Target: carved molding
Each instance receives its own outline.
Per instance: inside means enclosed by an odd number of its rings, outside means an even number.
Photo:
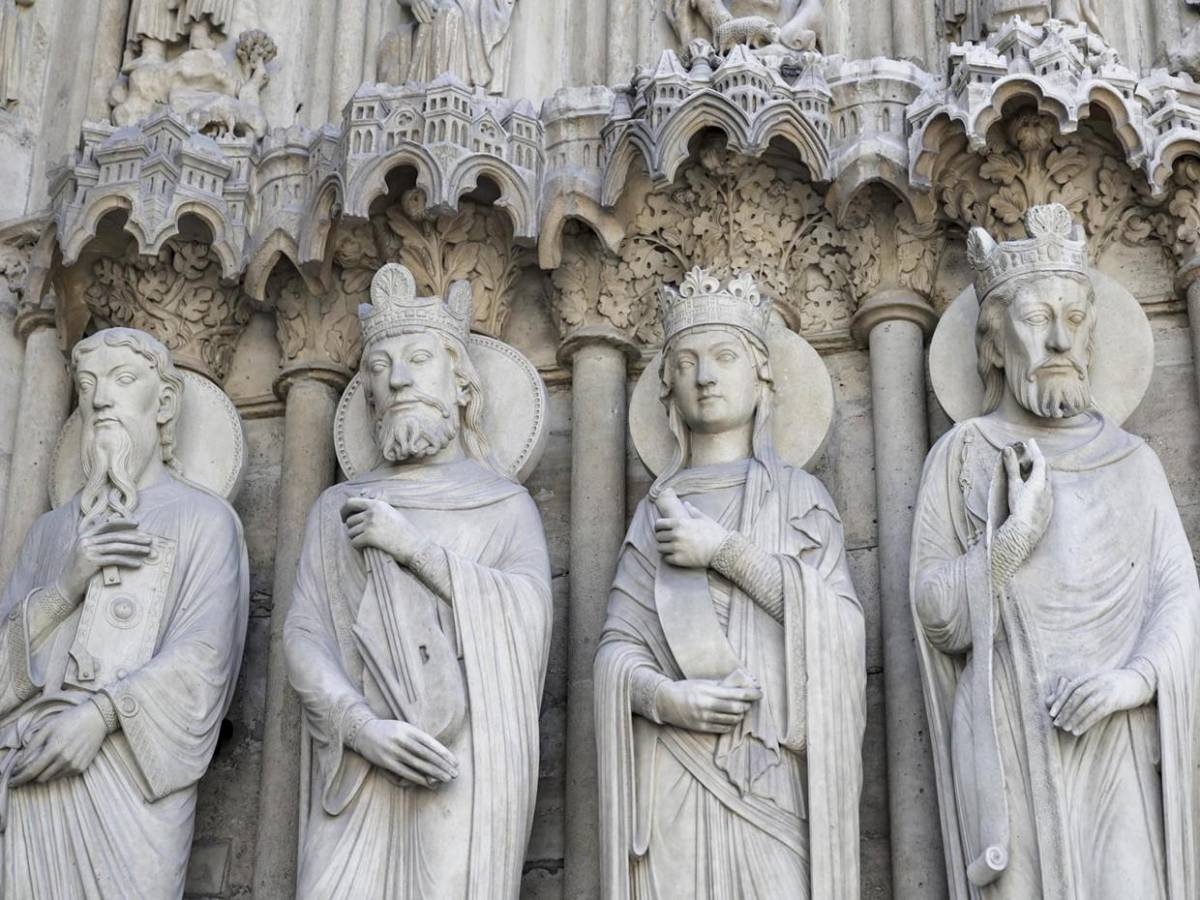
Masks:
[[[210,245],[198,242],[170,241],[154,256],[141,255],[132,246],[121,259],[101,259],[92,265],[92,278],[83,295],[91,314],[104,326],[126,326],[152,333],[171,350],[177,363],[221,384],[229,369],[236,344],[251,316],[251,307],[237,285],[223,281],[219,262]]]

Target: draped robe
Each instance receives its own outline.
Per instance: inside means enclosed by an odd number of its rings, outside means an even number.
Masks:
[[[494,94],[504,92],[510,67],[511,53],[510,26],[515,0],[449,0],[443,3],[430,23],[415,23],[411,54],[406,81],[431,82],[443,73],[452,73],[470,86],[479,86]]]
[[[1161,465],[1148,445],[1093,412],[1078,424],[1019,431],[993,415],[961,423],[937,443],[926,462],[913,533],[911,587],[953,900],[1126,900],[1189,900],[1198,896],[1196,827],[1198,746],[1196,653],[1200,650],[1200,595],[1192,553]],[[1054,509],[1046,532],[1010,580],[992,574],[992,537],[1006,517],[1007,488],[999,458],[1004,445],[1035,437],[1049,464]],[[1054,727],[1044,700],[1060,679],[1120,668],[1136,660],[1151,667],[1158,691],[1150,705],[1108,716],[1079,738]],[[981,888],[967,878],[967,866],[992,844],[1007,848],[1008,864],[991,883]]]
[[[120,728],[106,738],[93,762],[81,775],[14,787],[6,786],[16,748],[35,734],[38,723],[67,705],[87,701],[90,694],[75,685],[78,665],[70,653],[89,598],[34,647],[24,626],[29,598],[57,581],[80,520],[79,497],[40,517],[28,534],[0,607],[0,739],[4,762],[0,766],[7,797],[0,800],[4,876],[0,896],[32,900],[88,897],[100,900],[158,900],[182,896],[192,837],[198,782],[209,764],[240,666],[248,614],[248,568],[240,521],[224,500],[168,476],[141,492],[133,515],[143,531],[175,543],[162,621],[148,624],[157,635],[152,658],[137,670],[112,672],[100,657],[96,688],[110,695],[120,720]]]
[[[655,606],[656,570],[660,563],[654,533],[655,508],[647,498],[639,504],[620,555],[595,668],[596,723],[599,760],[603,894],[606,898],[813,898],[835,900],[858,897],[858,807],[865,708],[864,618],[849,576],[840,521],[832,501],[819,481],[804,471],[752,461],[683,471],[668,484],[684,499],[774,556],[782,568],[785,601],[782,625],[723,577],[709,571],[707,595],[695,600],[711,603],[745,671],[757,679],[765,693],[730,734],[717,736],[654,723],[633,708],[638,679],[650,671],[678,681],[684,677],[667,642]]]
[[[303,816],[298,897],[316,900],[391,898],[494,898],[517,897],[536,795],[539,750],[538,713],[549,649],[551,606],[547,549],[536,505],[522,487],[468,461],[439,465],[421,465],[364,477],[325,490],[309,515],[285,640],[290,680],[302,699],[308,741],[306,771],[302,778]],[[376,612],[364,598],[366,579],[362,554],[350,545],[339,511],[346,499],[365,493],[393,504],[434,543],[445,549],[453,592],[449,604],[406,574],[402,583],[436,606],[439,623],[461,662],[466,688],[467,724],[447,745],[459,762],[459,776],[436,789],[412,786],[373,766],[347,746],[347,712],[366,703],[375,717],[394,720],[399,716],[380,701],[381,693],[355,642],[355,625],[375,621]]]

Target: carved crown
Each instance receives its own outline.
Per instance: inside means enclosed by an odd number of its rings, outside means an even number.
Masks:
[[[702,268],[695,267],[685,275],[678,289],[666,284],[659,291],[660,316],[664,331],[664,344],[677,334],[689,328],[704,325],[731,325],[745,329],[765,344],[770,321],[771,299],[761,295],[750,273],[742,273],[731,280],[723,287],[720,280]]]
[[[1032,207],[1025,213],[1025,223],[1029,238],[998,243],[982,228],[974,226],[969,233],[967,245],[968,260],[975,271],[976,296],[981,303],[989,293],[1001,284],[1019,276],[1034,273],[1088,274],[1087,246],[1083,226],[1073,223],[1070,213],[1063,205],[1056,203]]]
[[[395,263],[388,263],[373,276],[370,291],[372,303],[359,305],[358,315],[362,327],[364,347],[377,340],[418,329],[432,328],[454,337],[465,346],[468,342],[472,315],[472,292],[469,282],[461,280],[452,283],[445,301],[438,297],[417,297],[414,277],[407,268]]]

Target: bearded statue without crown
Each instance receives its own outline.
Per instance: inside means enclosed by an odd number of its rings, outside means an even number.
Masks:
[[[771,303],[745,274],[725,284],[697,268],[687,274],[679,288],[660,292],[664,345],[658,372],[676,452],[635,512],[618,564],[594,672],[601,801],[602,894],[609,898],[854,898],[858,897],[858,811],[865,704],[864,625],[862,611],[849,576],[840,519],[831,497],[816,478],[781,461],[774,442]]]
[[[417,296],[410,271],[391,263],[377,273],[371,285],[372,304],[359,307],[364,341],[359,373],[372,419],[378,465],[324,492],[310,513],[284,640],[290,680],[304,705],[305,740],[311,741],[297,894],[300,898],[423,897],[515,898],[518,893],[538,778],[538,713],[549,648],[551,604],[547,550],[537,509],[527,491],[500,469],[489,435],[484,390],[503,391],[506,385],[484,385],[473,358],[470,284],[456,281],[446,298]]]
[[[27,536],[0,606],[0,819],[3,872],[0,896],[30,898],[181,897],[191,846],[199,780],[210,762],[239,671],[248,613],[248,566],[240,522],[227,503],[181,477],[175,435],[187,383],[160,342],[142,331],[112,327],[78,342],[71,353],[82,431],[83,490],[38,520]]]
[[[960,422],[930,452],[923,475],[912,541],[911,591],[934,754],[951,895],[954,900],[1185,898],[1200,896],[1197,880],[1197,732],[1200,595],[1192,553],[1162,467],[1152,449],[1098,411],[1092,399],[1092,370],[1123,361],[1096,353],[1097,307],[1083,230],[1060,204],[1027,211],[1028,239],[998,243],[980,228],[971,230],[967,247],[980,305],[976,338],[978,372],[985,385],[983,415]]]

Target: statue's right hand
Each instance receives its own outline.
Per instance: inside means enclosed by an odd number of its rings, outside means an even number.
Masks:
[[[371,763],[417,785],[433,788],[458,776],[458,763],[453,754],[434,738],[408,723],[396,720],[375,719],[364,725],[356,737],[354,744],[356,751]]]
[[[140,568],[152,550],[152,536],[138,530],[137,523],[127,519],[114,519],[91,527],[78,534],[67,552],[65,565],[59,581],[59,589],[69,600],[77,602],[82,599],[91,578],[102,569],[109,566]]]
[[[433,21],[436,16],[439,6],[438,0],[411,0],[410,7],[415,19],[421,24],[427,24]]]
[[[1053,495],[1050,475],[1045,458],[1035,440],[1025,442],[1025,461],[1029,470],[1027,478],[1022,476],[1022,457],[1014,446],[1005,447],[1002,455],[1008,481],[1008,489],[1010,518],[1016,519],[1034,542],[1040,539],[1048,526],[1053,510]]]
[[[728,732],[740,722],[753,702],[761,698],[762,692],[758,686],[737,686],[724,682],[700,679],[663,682],[655,694],[656,711],[662,722],[692,731],[718,734]]]

